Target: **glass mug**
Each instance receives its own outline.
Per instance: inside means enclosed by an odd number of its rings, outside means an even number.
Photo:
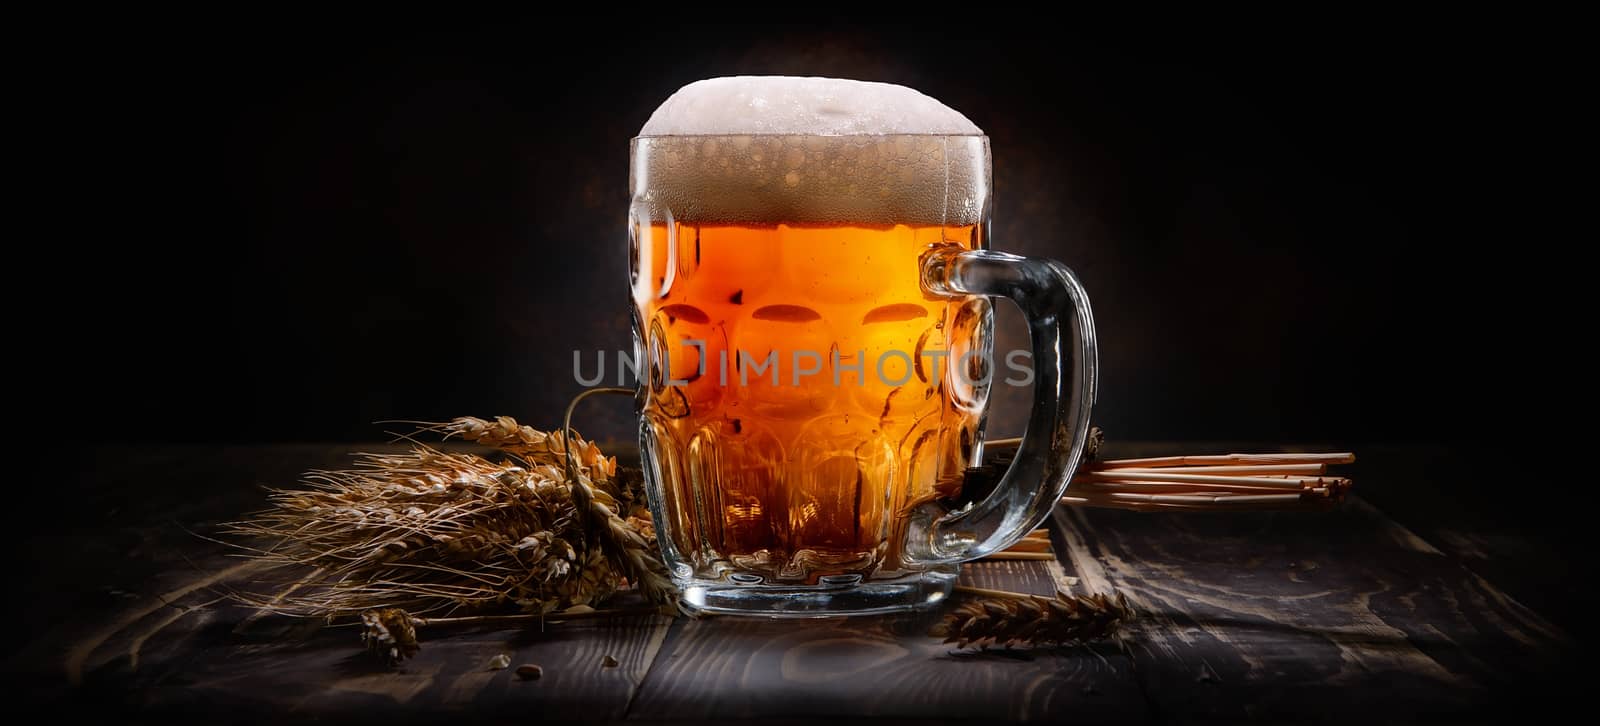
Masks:
[[[663,558],[690,608],[711,612],[803,616],[888,612],[930,605],[949,596],[959,564],[1005,549],[1043,522],[1064,491],[1083,452],[1095,390],[1097,357],[1091,310],[1085,292],[1065,265],[987,250],[991,198],[989,141],[984,135],[749,135],[639,136],[631,142],[630,270],[636,352],[644,362],[637,397],[647,493]],[[1001,374],[1013,386],[1032,378],[1033,400],[1017,458],[990,494],[957,507],[964,471],[980,460],[989,388]],[[1031,373],[1024,375],[1021,352],[1008,356],[1006,372],[992,361],[992,296],[1009,297],[1025,312],[1032,336]]]

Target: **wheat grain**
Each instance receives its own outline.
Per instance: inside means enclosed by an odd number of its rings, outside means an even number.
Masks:
[[[527,468],[515,462],[494,462],[473,455],[444,453],[420,445],[406,454],[362,454],[353,470],[312,472],[305,477],[308,488],[279,490],[270,494],[271,508],[246,520],[225,525],[225,532],[259,541],[252,556],[286,567],[299,566],[312,571],[292,590],[267,598],[245,597],[273,612],[320,617],[339,617],[377,608],[403,608],[415,614],[440,614],[514,606],[530,612],[546,612],[601,600],[621,586],[621,570],[603,558],[580,560],[574,541],[584,536],[571,492],[554,467]]]
[[[1119,595],[1115,599],[1103,594],[1075,596],[1060,592],[1053,597],[996,592],[994,596],[970,600],[956,607],[929,633],[961,647],[999,645],[1065,645],[1085,643],[1114,636],[1122,624],[1132,618],[1125,599]]]

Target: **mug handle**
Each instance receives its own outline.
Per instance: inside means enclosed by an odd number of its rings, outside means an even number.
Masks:
[[[922,264],[922,285],[935,295],[983,295],[1011,298],[1024,313],[1030,328],[1034,369],[1034,393],[1026,429],[1015,458],[993,492],[983,500],[956,511],[938,500],[926,502],[910,510],[906,554],[918,565],[940,565],[974,560],[1007,548],[1043,522],[1064,492],[1084,453],[1097,379],[1097,352],[1092,312],[1086,292],[1070,270],[1057,261],[982,250],[964,251],[944,249],[927,254]]]

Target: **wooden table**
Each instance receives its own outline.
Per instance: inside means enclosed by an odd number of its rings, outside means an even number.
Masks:
[[[50,499],[78,514],[67,524],[37,517],[24,524],[26,598],[9,621],[22,642],[8,660],[8,687],[23,699],[95,717],[280,721],[285,718],[412,720],[652,720],[681,721],[909,719],[919,721],[1435,718],[1476,719],[1528,715],[1562,702],[1580,673],[1569,636],[1518,600],[1538,595],[1540,582],[1510,575],[1503,587],[1492,572],[1538,573],[1537,568],[1514,568],[1453,536],[1419,534],[1358,497],[1333,513],[1197,515],[1058,510],[1051,527],[1059,568],[1036,562],[978,562],[963,574],[968,583],[1047,594],[1065,576],[1080,590],[1123,593],[1142,615],[1123,643],[1073,649],[961,652],[925,634],[939,614],[787,621],[719,617],[695,620],[646,617],[549,625],[542,629],[426,633],[418,657],[391,671],[360,650],[355,631],[271,618],[240,626],[248,613],[217,599],[229,582],[247,575],[248,565],[194,534],[263,504],[259,484],[290,484],[302,469],[339,466],[350,446],[98,449],[74,459],[75,479]],[[543,667],[543,678],[530,682],[486,665],[499,653]],[[1356,491],[1378,492],[1397,483],[1363,456]],[[1153,447],[1121,446],[1112,455],[1150,452]],[[1193,444],[1156,449],[1198,453]]]

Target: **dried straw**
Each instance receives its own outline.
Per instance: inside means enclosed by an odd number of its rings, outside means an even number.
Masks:
[[[630,584],[655,603],[673,603],[676,593],[651,545],[619,512],[621,491],[615,459],[603,456],[597,446],[575,435],[544,434],[503,416],[492,422],[466,417],[427,428],[497,446],[507,455],[502,462],[471,454],[445,453],[421,444],[404,454],[361,454],[352,470],[308,472],[302,489],[273,490],[270,509],[224,527],[226,533],[260,542],[249,555],[304,574],[273,593],[240,593],[240,598],[269,612],[331,618],[400,607],[413,616],[443,616],[517,608],[526,613],[543,614],[597,603]]]

